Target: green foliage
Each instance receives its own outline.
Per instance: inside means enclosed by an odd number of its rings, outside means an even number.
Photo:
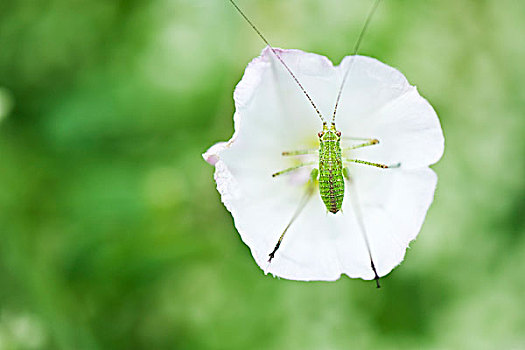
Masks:
[[[231,217],[221,203],[212,180],[213,169],[199,155],[216,141],[228,139],[232,134],[233,89],[250,59],[258,55],[263,45],[226,0],[197,0],[153,1],[53,0],[44,2],[0,1],[0,349],[422,349],[516,349],[525,347],[523,301],[525,287],[524,168],[525,45],[525,2],[516,1],[442,1],[384,0],[364,40],[361,52],[402,70],[439,112],[446,139],[445,157],[434,167],[439,176],[437,195],[419,237],[399,268],[382,280],[383,288],[376,291],[373,283],[344,278],[334,283],[303,283],[264,277],[235,231]],[[318,52],[337,62],[350,51],[371,3],[363,0],[341,1],[238,1],[275,46]]]

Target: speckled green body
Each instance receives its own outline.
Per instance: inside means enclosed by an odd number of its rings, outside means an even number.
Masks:
[[[344,185],[342,159],[342,153],[340,143],[341,133],[337,131],[333,123],[329,130],[325,123],[323,126],[323,131],[319,133],[320,148],[319,149],[319,187],[321,197],[328,211],[334,214],[341,210],[344,194]]]

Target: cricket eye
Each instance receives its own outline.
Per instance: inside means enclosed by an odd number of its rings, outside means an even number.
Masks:
[[[323,133],[322,131],[318,133],[318,137],[320,138],[324,135],[324,131]]]
[[[340,131],[336,131],[336,135],[339,137],[341,137],[341,132]]]

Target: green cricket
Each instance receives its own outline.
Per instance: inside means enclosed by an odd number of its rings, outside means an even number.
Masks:
[[[297,209],[280,236],[273,250],[269,255],[268,264],[273,260],[287,231],[313,194],[316,187],[318,185],[320,196],[328,212],[335,214],[341,211],[345,190],[345,180],[350,181],[350,174],[347,165],[351,163],[356,163],[383,169],[396,168],[401,164],[387,165],[358,159],[346,158],[342,152],[379,144],[380,140],[373,138],[343,137],[341,131],[337,130],[336,123],[337,109],[343,88],[351,70],[354,60],[352,60],[344,76],[339,89],[331,121],[329,124],[317,107],[313,100],[292,71],[269,42],[236,4],[233,0],[229,0],[232,4],[265,43],[288,72],[317,113],[322,123],[322,131],[318,132],[319,149],[308,149],[282,152],[282,156],[318,155],[318,167],[312,170],[307,185],[306,192]],[[357,40],[354,48],[353,55],[357,54],[362,39],[371,19],[381,0],[375,0]],[[380,288],[379,279],[372,256],[368,240],[362,221],[358,219],[362,229],[370,260],[371,267],[375,275],[376,285]],[[275,177],[292,172],[303,167],[315,165],[317,162],[305,162],[295,166],[273,173],[271,177]],[[342,148],[341,139],[361,141],[360,143]]]

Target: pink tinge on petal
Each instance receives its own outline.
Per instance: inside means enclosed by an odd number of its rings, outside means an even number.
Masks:
[[[211,155],[204,159],[209,163],[209,164],[214,166],[219,159],[217,155]]]
[[[220,152],[227,148],[228,144],[227,142],[219,142],[208,149],[202,156],[205,161],[211,165],[215,166],[215,165],[220,158],[219,157]]]

